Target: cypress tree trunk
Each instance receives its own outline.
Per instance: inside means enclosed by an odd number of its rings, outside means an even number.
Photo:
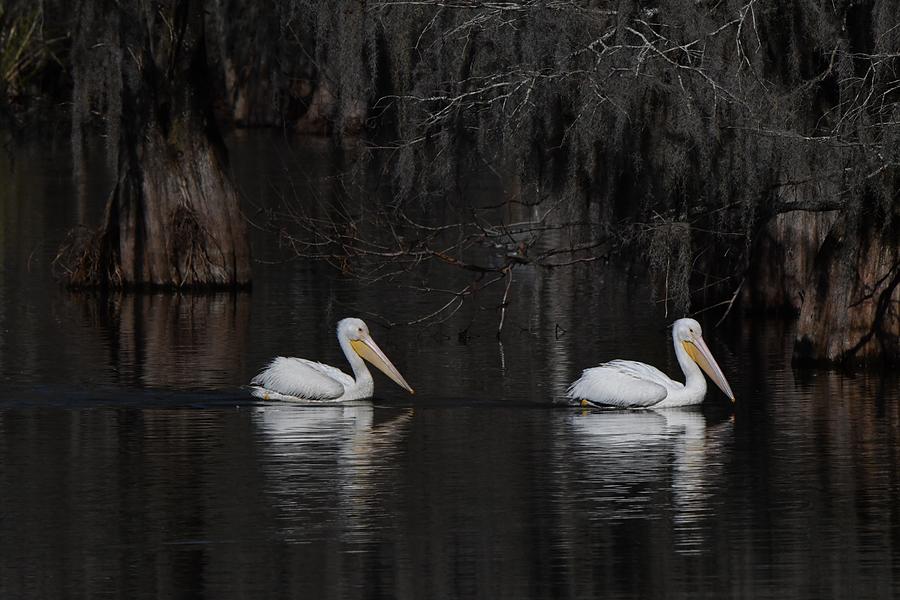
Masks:
[[[746,276],[746,284],[742,286],[740,298],[744,311],[754,313],[770,312],[799,315],[807,294],[807,284],[819,249],[838,216],[836,211],[815,212],[793,211],[777,215],[762,227],[756,237]]]
[[[895,219],[887,229],[869,221],[858,226],[862,229],[854,235],[844,220],[832,228],[818,252],[806,286],[805,298],[801,309],[794,355],[795,361],[830,364],[851,364],[875,361],[900,362],[900,227]]]
[[[134,0],[107,5],[107,10],[118,13],[105,22],[119,25],[113,36],[121,42],[121,105],[111,118],[119,118],[110,128],[118,133],[118,176],[100,228],[77,257],[70,273],[70,283],[75,286],[124,287],[223,287],[244,285],[250,282],[249,246],[235,188],[227,175],[225,149],[213,117],[204,27],[204,3],[198,0],[169,0],[159,3]]]

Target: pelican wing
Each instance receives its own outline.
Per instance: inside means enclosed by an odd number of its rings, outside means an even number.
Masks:
[[[292,357],[277,357],[251,381],[251,385],[256,387],[254,395],[265,398],[267,393],[277,398],[290,397],[308,400],[334,400],[344,394],[345,388],[353,384],[353,378],[338,369],[324,364]]]
[[[585,399],[594,403],[625,408],[650,407],[660,402],[679,385],[656,368],[640,362],[620,360],[614,360],[596,367],[584,370],[583,375],[568,388],[567,395],[574,399]]]
[[[682,383],[673,380],[660,370],[652,365],[636,361],[622,360],[613,360],[600,366],[613,368],[622,373],[630,375],[636,378],[663,386],[668,392],[680,390],[684,387]]]

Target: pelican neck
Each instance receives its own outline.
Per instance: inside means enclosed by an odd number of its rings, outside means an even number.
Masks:
[[[706,387],[704,376],[699,366],[690,356],[684,347],[684,343],[677,339],[673,331],[673,345],[678,362],[685,376],[685,388],[691,388],[697,386],[704,388]]]
[[[352,347],[347,336],[338,333],[338,340],[341,347],[347,360],[350,364],[356,381],[358,382],[370,374],[363,360]]]

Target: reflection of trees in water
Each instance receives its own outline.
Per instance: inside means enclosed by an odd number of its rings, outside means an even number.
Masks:
[[[572,565],[563,551],[566,532],[559,530],[559,507],[555,479],[559,464],[546,452],[558,430],[546,420],[553,414],[547,410],[519,408],[453,408],[417,411],[417,418],[411,430],[403,482],[408,489],[401,532],[408,547],[408,572],[429,574],[427,578],[409,577],[409,597],[521,598],[536,594],[539,598],[567,588]]]
[[[785,590],[802,590],[807,597],[896,597],[894,578],[898,541],[890,532],[897,530],[897,468],[900,463],[900,405],[896,392],[899,382],[896,374],[857,373],[853,377],[835,372],[772,369],[788,353],[781,339],[792,337],[792,330],[774,327],[770,335],[749,334],[746,348],[741,350],[742,355],[762,358],[750,374],[757,389],[757,405],[738,413],[735,452],[754,456],[753,471],[726,472],[724,484],[733,489],[732,513],[721,527],[756,532],[753,536],[742,536],[733,544],[731,560],[744,564],[769,564],[769,578]],[[744,586],[752,585],[752,573],[738,572]],[[891,400],[884,400],[885,385],[890,391]]]
[[[265,512],[256,500],[256,469],[247,431],[248,420],[240,414],[196,409],[151,408],[140,410],[92,407],[85,410],[33,409],[6,411],[0,423],[0,487],[0,594],[4,597],[123,597],[200,595],[222,575],[213,571],[220,556],[228,556],[228,574],[241,563],[245,545],[252,547],[265,531]]]
[[[250,295],[245,293],[190,294],[126,294],[103,296],[86,295],[82,297],[87,318],[104,332],[107,342],[110,366],[116,371],[120,382],[154,387],[191,388],[215,388],[239,383],[239,376],[246,371],[243,364],[250,326]]]

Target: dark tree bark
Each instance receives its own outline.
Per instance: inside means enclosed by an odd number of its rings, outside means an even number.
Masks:
[[[806,295],[801,309],[794,355],[795,361],[802,363],[853,364],[872,362],[900,362],[900,228],[894,216],[893,224],[886,229],[866,221],[858,227],[862,230],[854,234],[845,222],[839,222],[831,229],[818,252],[805,289]]]
[[[836,211],[809,212],[801,211],[790,211],[776,216],[764,226],[756,237],[752,255],[746,275],[746,285],[742,285],[740,298],[745,311],[765,313],[769,312],[798,315],[805,299],[807,282],[812,271],[814,261],[821,244],[837,217]]]
[[[114,14],[95,17],[119,26],[109,37],[120,41],[121,110],[112,111],[110,131],[118,131],[118,178],[106,208],[104,223],[77,256],[70,271],[70,283],[75,286],[228,287],[250,283],[249,245],[236,191],[226,172],[227,155],[213,116],[204,27],[204,3],[197,0],[172,0],[150,3],[140,0],[107,4],[106,9]]]

